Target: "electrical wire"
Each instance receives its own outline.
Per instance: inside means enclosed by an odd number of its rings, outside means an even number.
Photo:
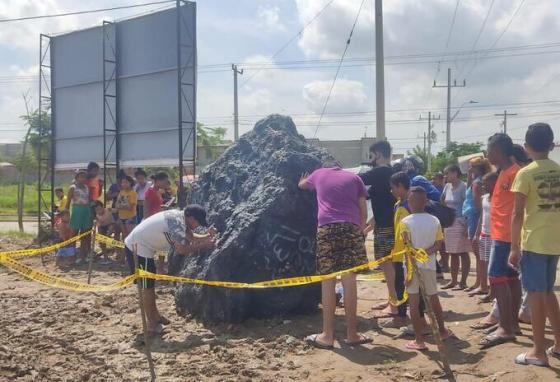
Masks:
[[[461,0],[457,0],[456,3],[451,22],[444,50],[444,56],[447,51],[454,27],[458,10],[460,3]],[[434,76],[434,80],[438,80],[437,79],[441,70],[441,61],[439,61],[436,68],[436,72]]]
[[[475,49],[478,43],[487,24],[491,11],[492,11],[495,0],[491,0],[490,4],[487,11],[486,15],[474,41],[471,48],[471,55]],[[468,64],[468,60],[463,67],[462,67],[457,76],[459,78],[464,69]]]
[[[29,16],[7,19],[0,19],[0,23],[5,23],[21,21],[30,20],[61,17],[75,15],[104,12],[107,11],[112,11],[126,9],[143,7],[148,6],[161,4],[175,2],[175,0],[166,0],[162,1],[157,1],[145,3],[137,4],[122,6],[118,6],[99,9],[95,9],[79,11],[60,13],[56,14],[42,15]]]
[[[360,15],[362,9],[365,2],[365,0],[362,0],[355,19],[346,42],[344,50],[342,54],[334,77],[326,99],[313,136],[315,138],[317,134],[319,128],[324,114],[328,105],[330,98],[341,68],[346,54],[350,45],[352,37]]]
[[[318,18],[323,14],[323,12],[336,0],[330,0],[324,7],[320,9],[320,11],[311,18],[302,28],[285,43],[272,55],[272,59],[279,55],[285,49],[296,39],[301,36],[304,31]],[[244,86],[258,74],[260,71],[259,69],[250,76],[241,84],[242,88]]]
[[[525,0],[521,0],[511,17],[508,22],[504,28],[495,40],[490,46],[489,49],[493,49],[498,43],[502,38],[508,30],[514,20],[525,2]],[[478,64],[478,60],[476,60],[471,68],[465,77],[466,78],[473,72],[477,65]]]

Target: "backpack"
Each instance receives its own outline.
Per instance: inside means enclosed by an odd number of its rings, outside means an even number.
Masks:
[[[448,228],[452,226],[455,220],[455,209],[448,207],[441,203],[429,200],[426,208],[426,212],[438,218],[440,222],[442,229]]]

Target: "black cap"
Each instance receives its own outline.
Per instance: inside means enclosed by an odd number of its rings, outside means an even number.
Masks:
[[[204,208],[200,205],[195,204],[191,204],[186,207],[184,211],[185,218],[190,217],[192,217],[197,220],[200,225],[204,226],[208,226],[206,219],[206,212]]]

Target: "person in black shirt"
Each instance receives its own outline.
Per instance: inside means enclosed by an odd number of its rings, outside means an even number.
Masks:
[[[366,186],[371,186],[368,191],[374,217],[369,221],[364,233],[366,234],[374,230],[374,251],[375,259],[380,259],[390,255],[394,246],[394,208],[396,201],[391,192],[390,181],[393,171],[391,164],[391,144],[385,140],[380,140],[373,143],[370,148],[372,159],[373,169],[359,175]],[[396,267],[392,261],[381,264],[385,277],[390,299],[393,301],[401,299],[404,291],[404,278],[397,287],[394,279],[398,267],[402,271],[402,266]],[[404,304],[398,307],[394,306],[388,301],[373,308],[379,310],[373,317],[380,318],[392,318],[398,326],[406,324],[406,305]],[[403,321],[399,323],[395,321]]]

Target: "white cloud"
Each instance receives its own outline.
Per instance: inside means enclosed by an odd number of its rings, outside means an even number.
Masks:
[[[327,111],[332,113],[341,112],[349,112],[362,110],[367,99],[364,86],[361,82],[342,79],[338,79],[332,91],[327,107]],[[332,85],[332,81],[322,81],[318,80],[306,84],[303,88],[303,98],[307,108],[317,114],[321,113]]]
[[[280,12],[280,8],[277,6],[266,6],[260,5],[257,11],[257,16],[259,20],[259,26],[264,29],[275,32],[282,32],[287,29],[281,21]]]

